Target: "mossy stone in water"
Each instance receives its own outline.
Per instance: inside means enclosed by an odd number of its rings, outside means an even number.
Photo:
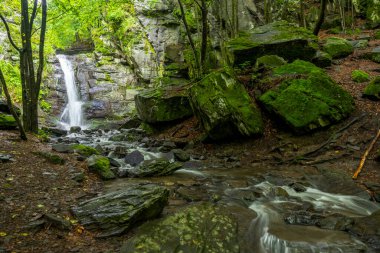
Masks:
[[[252,136],[262,134],[263,130],[263,124],[260,112],[252,100],[242,84],[237,81],[234,77],[225,72],[213,72],[197,83],[190,89],[190,93],[191,103],[194,113],[201,123],[208,136],[214,140],[223,140],[237,135],[244,136]]]
[[[127,242],[121,249],[122,253],[132,252],[139,253],[157,253],[172,252],[193,253],[197,252],[220,253],[236,253],[240,252],[237,233],[237,222],[227,212],[220,208],[207,204],[203,204],[187,208],[177,213],[162,220],[148,223],[142,226],[134,237]]]
[[[76,144],[72,146],[73,151],[81,155],[86,157],[90,157],[92,155],[99,155],[99,151],[92,147],[87,146],[82,144]]]
[[[246,33],[242,33],[236,38],[232,39],[226,44],[229,51],[231,60],[234,66],[238,66],[244,64],[254,65],[257,59],[258,58],[265,55],[277,55],[287,60],[291,61],[296,59],[311,60],[315,54],[318,47],[317,43],[317,37],[315,36],[308,30],[289,23],[285,21],[279,21],[255,28]]]
[[[370,80],[370,78],[369,74],[364,71],[360,70],[354,70],[353,72],[352,70],[351,76],[353,81],[359,83],[365,82]]]
[[[3,130],[8,130],[15,129],[17,126],[16,122],[13,116],[3,113],[0,112],[0,129]]]
[[[373,80],[372,80],[364,90],[363,95],[365,97],[375,100],[380,100],[380,76],[378,76]]]
[[[330,37],[332,38],[328,38],[323,46],[323,50],[333,57],[334,58],[340,58],[345,57],[353,53],[354,49],[352,45],[345,39],[334,37]]]
[[[347,117],[354,109],[354,101],[352,97],[335,83],[323,70],[308,62],[298,60],[294,62],[274,69],[273,73],[272,80],[283,80],[280,85],[269,90],[259,98],[267,110],[277,116],[289,126],[297,133],[303,133],[333,124]]]
[[[100,155],[91,155],[87,160],[87,164],[89,169],[94,172],[98,174],[103,180],[107,180],[114,179],[115,177],[114,173],[110,170],[110,162],[108,158]]]

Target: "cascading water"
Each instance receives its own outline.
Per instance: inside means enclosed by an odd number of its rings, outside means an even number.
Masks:
[[[67,103],[65,108],[61,116],[60,120],[60,124],[67,130],[74,126],[78,126],[84,128],[83,110],[82,107],[83,103],[80,98],[77,87],[76,88],[75,81],[74,72],[70,60],[64,55],[57,55],[61,67],[64,74],[65,85],[67,92]]]

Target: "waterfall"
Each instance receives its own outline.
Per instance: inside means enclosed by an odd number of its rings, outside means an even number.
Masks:
[[[65,108],[60,118],[60,123],[65,129],[69,130],[73,126],[80,126],[82,129],[84,126],[83,111],[82,107],[83,103],[80,99],[80,94],[79,96],[78,90],[75,84],[75,80],[74,73],[70,60],[64,55],[57,55],[61,67],[64,74],[65,85],[67,92],[67,103]]]

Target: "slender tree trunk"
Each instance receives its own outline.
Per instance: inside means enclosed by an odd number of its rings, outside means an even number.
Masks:
[[[319,32],[324,21],[326,8],[328,0],[321,0],[321,5],[320,10],[319,17],[314,29],[313,34],[317,36]]]
[[[20,138],[23,140],[27,140],[27,137],[24,129],[19,117],[16,112],[13,106],[11,98],[9,92],[7,88],[6,82],[3,74],[0,68],[0,79],[1,85],[3,89],[4,93],[6,97],[7,104],[12,115],[16,121],[20,134]]]
[[[201,8],[202,28],[202,32],[201,51],[201,73],[202,75],[205,71],[206,66],[205,66],[207,50],[208,38],[208,22],[207,24],[208,16],[208,11],[207,9],[206,0],[202,0],[201,3]]]

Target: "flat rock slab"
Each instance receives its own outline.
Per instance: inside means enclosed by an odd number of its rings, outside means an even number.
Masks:
[[[190,207],[165,219],[159,221],[147,223],[137,232],[136,236],[126,243],[121,250],[121,253],[134,252],[139,253],[183,252],[181,253],[207,252],[230,253],[236,253],[240,252],[238,241],[237,224],[234,218],[223,209],[209,204],[203,204]]]
[[[254,65],[257,58],[266,55],[277,55],[284,58],[286,60],[291,61],[296,59],[311,60],[314,56],[318,47],[317,43],[317,38],[309,31],[303,28],[298,27],[285,21],[280,21],[258,27],[253,29],[247,33],[243,34],[236,38],[229,41],[227,46],[229,50],[232,60],[234,66],[238,66],[242,64],[247,64]]]
[[[182,167],[182,164],[177,162],[171,162],[167,159],[163,158],[158,158],[160,159],[148,160],[144,161],[137,167],[129,170],[128,173],[130,177],[147,177],[162,176],[166,176],[174,173],[174,172]]]
[[[72,209],[73,214],[77,217],[81,224],[88,229],[95,229],[100,230],[100,237],[104,237],[118,235],[128,231],[130,229],[139,221],[144,221],[155,218],[160,215],[168,199],[169,191],[165,188],[154,185],[139,185],[135,186],[132,186],[124,190],[109,193],[86,201],[81,203]]]

